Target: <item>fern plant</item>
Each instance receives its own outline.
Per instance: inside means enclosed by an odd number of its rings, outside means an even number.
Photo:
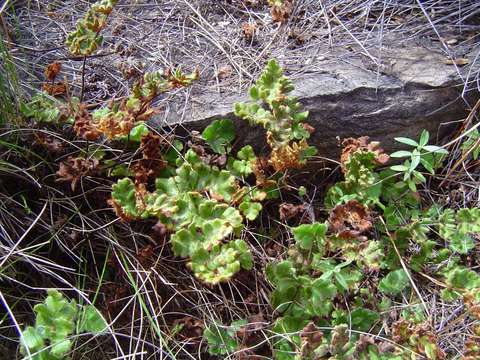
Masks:
[[[98,135],[104,134],[108,139],[123,139],[129,136],[138,141],[138,135],[146,135],[144,123],[152,117],[157,111],[151,106],[153,99],[163,93],[174,88],[185,86],[190,86],[194,80],[198,79],[198,73],[185,74],[179,69],[172,71],[160,71],[152,73],[146,73],[141,80],[134,85],[131,94],[124,100],[114,104],[109,108],[103,108],[95,110],[92,114],[92,119],[91,124],[97,129]]]
[[[76,29],[67,35],[66,44],[72,54],[86,56],[93,54],[103,41],[103,37],[100,35],[100,31],[105,27],[108,16],[111,12],[118,1],[119,0],[100,0],[93,4],[87,12],[82,20],[79,20],[76,25]]]
[[[259,201],[262,197],[252,198],[252,193],[241,187],[230,171],[205,164],[195,152],[191,149],[186,152],[184,159],[179,159],[174,177],[156,179],[156,191],[147,192],[144,187],[136,185],[128,178],[120,180],[112,188],[112,204],[121,218],[129,220],[156,217],[173,233],[171,237],[172,248],[175,255],[189,258],[188,265],[199,279],[211,284],[227,281],[242,268],[249,270],[252,266],[252,257],[246,243],[242,240],[229,240],[243,228],[243,215],[252,220],[257,216],[261,208]],[[239,209],[232,205],[235,203],[239,204]]]
[[[24,117],[33,119],[38,123],[45,123],[58,125],[64,123],[73,123],[74,119],[73,112],[78,106],[78,99],[74,98],[71,99],[69,104],[54,98],[43,92],[39,92],[32,97],[29,102],[24,102],[20,104],[19,110]]]
[[[22,332],[21,341],[21,354],[29,356],[29,359],[36,360],[59,360],[68,359],[68,354],[72,346],[72,342],[68,337],[74,334],[87,333],[99,334],[106,329],[107,325],[95,307],[90,305],[79,307],[74,300],[69,301],[63,297],[61,293],[53,289],[48,289],[48,295],[43,303],[35,305],[34,310],[36,317],[34,326],[29,326]]]
[[[275,60],[270,60],[256,84],[250,90],[250,97],[252,101],[248,103],[235,103],[234,108],[235,115],[247,121],[252,125],[261,125],[267,132],[267,142],[271,148],[270,162],[275,170],[283,172],[289,169],[299,168],[306,164],[306,159],[316,153],[316,148],[307,145],[307,141],[313,128],[304,123],[308,116],[308,111],[301,111],[301,105],[295,97],[288,95],[295,89],[289,79],[283,75],[283,70]]]
[[[439,147],[428,144],[428,132],[423,132],[418,142],[407,138],[397,138],[400,142],[414,146],[413,150],[393,153],[391,157],[409,157],[403,165],[382,169],[389,159],[378,144],[365,138],[345,140],[341,161],[344,180],[333,185],[327,193],[325,200],[330,215],[325,223],[304,224],[291,229],[295,243],[289,247],[288,259],[266,266],[267,277],[274,287],[270,303],[278,316],[272,330],[279,335],[273,343],[275,359],[289,360],[300,359],[408,359],[411,352],[422,354],[428,359],[441,359],[445,356],[440,349],[433,331],[424,320],[413,320],[403,314],[397,325],[394,341],[405,347],[381,353],[372,340],[365,344],[356,334],[344,335],[347,329],[367,332],[374,331],[390,303],[404,293],[415,297],[411,282],[416,272],[437,270],[434,275],[443,278],[446,285],[442,295],[445,301],[462,298],[471,316],[480,316],[479,273],[458,264],[459,260],[454,254],[469,254],[477,244],[475,234],[479,232],[479,209],[444,209],[436,205],[427,208],[417,192],[419,184],[427,181],[419,169],[421,165],[431,174],[440,164],[445,151]],[[365,277],[374,272],[376,283],[367,287]],[[317,325],[334,329],[324,334],[318,331]],[[347,312],[339,299],[349,299]],[[306,328],[317,335],[309,337],[304,336]]]

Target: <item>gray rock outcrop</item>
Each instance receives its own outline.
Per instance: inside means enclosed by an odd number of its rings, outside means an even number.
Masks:
[[[316,129],[310,142],[318,147],[320,156],[337,158],[339,153],[338,139],[368,135],[374,140],[381,141],[384,148],[390,151],[398,148],[392,139],[397,136],[417,137],[423,128],[429,130],[433,139],[439,139],[451,130],[456,123],[466,117],[468,105],[478,98],[478,93],[474,92],[462,97],[462,92],[466,75],[462,71],[462,67],[449,63],[444,55],[418,46],[384,49],[377,54],[359,55],[340,54],[318,61],[318,71],[314,73],[304,73],[294,79],[295,94],[310,113],[308,123]],[[265,146],[262,130],[249,127],[242,119],[235,119],[232,109],[235,102],[248,100],[247,96],[234,96],[224,97],[215,93],[196,96],[183,122],[184,128],[200,130],[213,120],[219,118],[234,118],[241,141],[261,148]],[[170,125],[181,121],[174,118],[169,120]]]

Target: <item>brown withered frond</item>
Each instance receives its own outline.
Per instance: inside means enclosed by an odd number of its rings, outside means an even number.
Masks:
[[[336,206],[331,212],[328,220],[329,222],[330,231],[334,232],[339,237],[343,239],[354,239],[359,238],[364,234],[372,229],[373,225],[371,216],[367,207],[361,204],[356,200],[351,200],[345,204]]]
[[[78,109],[75,115],[74,126],[73,126],[76,136],[88,141],[93,141],[98,139],[101,135],[101,134],[94,123],[91,115],[83,104],[80,104]]]
[[[56,181],[61,182],[70,182],[72,191],[75,191],[77,184],[83,176],[92,175],[97,168],[99,164],[98,159],[93,158],[87,159],[80,157],[73,157],[71,156],[65,161],[61,163],[59,169],[56,173],[57,177]]]
[[[284,172],[289,169],[299,169],[303,167],[305,163],[301,159],[301,152],[307,149],[308,145],[305,139],[304,139],[299,142],[292,142],[286,145],[276,148],[272,148],[271,156],[269,161],[275,170],[279,172]]]
[[[342,148],[341,159],[342,171],[345,172],[345,165],[348,161],[351,155],[352,154],[358,151],[367,151],[375,153],[376,157],[375,158],[376,162],[381,166],[389,161],[389,157],[380,146],[380,143],[375,141],[369,142],[369,136],[363,136],[358,138],[347,138],[342,141]]]

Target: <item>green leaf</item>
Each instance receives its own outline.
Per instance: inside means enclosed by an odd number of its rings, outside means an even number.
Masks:
[[[133,142],[140,142],[142,137],[148,134],[150,132],[149,131],[146,125],[142,122],[131,129],[129,136],[129,140]]]
[[[244,200],[240,205],[239,208],[247,219],[251,221],[255,220],[258,216],[262,209],[262,205],[261,204],[257,202],[253,202],[248,200]]]
[[[428,145],[423,147],[423,150],[430,152],[438,153],[443,154],[448,154],[448,151],[445,149],[439,146],[433,145]]]
[[[421,160],[420,153],[419,154],[418,150],[414,150],[411,157],[411,163],[409,168],[409,172],[411,172],[417,168],[417,167],[420,163],[420,158]]]
[[[203,336],[207,341],[208,347],[208,352],[212,355],[226,355],[234,352],[238,349],[239,345],[238,341],[234,338],[232,333],[226,330],[224,326],[216,324],[212,324],[205,329]]]
[[[420,145],[414,140],[409,138],[403,137],[396,137],[394,138],[397,142],[412,146],[416,147]]]
[[[351,320],[352,328],[360,331],[367,332],[380,317],[378,313],[374,311],[368,309],[362,308],[356,308],[351,313]]]
[[[400,172],[404,172],[409,170],[409,167],[408,167],[404,165],[393,165],[395,166],[391,166],[390,169],[396,171]]]
[[[43,348],[44,348],[44,341],[42,337],[34,327],[30,326],[28,326],[22,333],[21,337],[21,341],[22,345],[30,350],[30,352],[34,352],[38,351]],[[26,354],[26,351],[22,351],[23,354]]]
[[[222,120],[216,120],[211,123],[202,133],[203,138],[211,147],[215,152],[221,154],[225,154],[230,144],[235,138],[235,129],[234,125],[232,121],[228,119],[224,119]]]
[[[137,218],[141,216],[141,214],[137,208],[136,191],[135,185],[132,180],[128,178],[125,178],[120,180],[112,186],[112,198],[121,208],[124,214],[128,216],[128,217]]]
[[[395,158],[410,157],[412,153],[408,151],[403,151],[403,150],[401,151],[397,151],[389,155],[390,157]]]
[[[253,148],[251,145],[246,145],[239,150],[237,154],[238,159],[246,161],[254,161],[256,158]]]
[[[395,295],[399,293],[405,289],[409,284],[409,279],[406,273],[403,269],[397,269],[399,270],[392,271],[385,277],[380,281],[379,286],[379,290],[384,293],[388,294]]]
[[[35,326],[41,335],[42,337],[51,339],[52,340],[62,340],[73,333],[75,326],[75,322],[78,310],[74,300],[68,302],[61,293],[54,289],[49,289],[47,298],[45,299],[44,303],[38,304],[34,306],[34,311],[36,314],[36,322]]]
[[[449,287],[457,289],[464,289],[471,290],[475,289],[480,288],[480,275],[474,271],[464,267],[457,266],[452,269],[448,270],[446,277],[446,283]]]
[[[62,358],[70,351],[72,344],[70,340],[61,340],[53,344],[52,348],[50,350],[51,355],[52,355],[57,358]]]
[[[208,251],[203,248],[198,249],[191,257],[191,261],[189,265],[197,277],[205,282],[213,285],[230,280],[232,276],[238,272],[241,268],[249,270],[253,267],[253,259],[247,244],[242,240],[235,240],[224,244],[219,244],[214,246]]]
[[[297,244],[301,249],[308,250],[315,246],[321,252],[325,243],[325,238],[328,227],[327,223],[316,223],[312,224],[303,224],[297,227],[292,229],[295,240]]]
[[[472,237],[470,235],[466,234],[459,233],[455,233],[450,236],[448,240],[450,241],[450,248],[454,251],[460,254],[466,254],[475,247],[475,244]]]
[[[258,125],[262,126],[268,133],[268,140],[269,144],[272,149],[279,149],[290,148],[292,142],[303,141],[310,137],[310,133],[302,124],[308,116],[308,112],[301,112],[301,105],[294,96],[289,96],[289,94],[294,88],[291,81],[283,75],[283,71],[277,61],[271,60],[267,64],[264,70],[254,86],[250,90],[250,96],[252,101],[247,103],[234,103],[234,111],[235,115],[247,121],[253,126]],[[297,159],[292,159],[292,162],[296,160],[297,166],[303,165],[306,159],[316,153],[316,148],[308,146],[297,153],[289,152],[293,155],[297,155]],[[275,169],[281,171],[285,169]]]
[[[319,278],[313,281],[311,287],[311,292],[310,305],[313,309],[314,313],[319,316],[325,316],[329,314],[332,308],[332,305],[331,301],[337,293],[337,287],[328,280]]]
[[[419,144],[422,148],[423,147],[426,145],[427,145],[429,139],[429,135],[428,131],[424,130],[423,130],[420,137]]]
[[[87,332],[97,334],[104,332],[108,328],[107,324],[97,309],[92,305],[88,305],[83,307],[83,313],[80,319],[80,323],[79,332]]]

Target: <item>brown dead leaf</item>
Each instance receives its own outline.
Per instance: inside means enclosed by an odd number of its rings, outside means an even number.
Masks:
[[[244,36],[247,41],[252,41],[256,33],[257,28],[257,24],[255,23],[243,23],[242,26],[242,31]]]
[[[473,335],[465,342],[462,360],[478,360],[480,357],[480,347],[478,339],[479,336],[480,338],[480,327],[478,324],[473,330],[474,335]]]
[[[203,322],[190,316],[186,316],[176,320],[172,323],[176,326],[180,326],[181,328],[177,335],[175,335],[179,337],[189,341],[193,341],[197,342],[200,341],[203,334],[204,326]]]
[[[217,76],[219,79],[223,79],[227,78],[231,76],[233,72],[233,70],[232,66],[228,65],[220,66],[217,72]]]
[[[99,163],[98,159],[93,158],[87,159],[80,157],[74,157],[70,156],[65,162],[60,163],[59,169],[56,173],[57,177],[56,181],[61,182],[70,182],[72,191],[75,191],[77,184],[83,176],[92,175],[98,167]]]
[[[136,161],[132,168],[135,174],[135,181],[137,184],[146,183],[151,179],[156,178],[161,170],[166,167],[166,162],[162,159],[161,152],[161,148],[163,143],[163,139],[157,135],[149,133],[149,134],[142,136],[140,147],[143,159]]]
[[[351,200],[345,204],[336,206],[331,212],[328,219],[330,231],[336,234],[339,238],[346,239],[357,239],[364,240],[364,236],[362,235],[371,230],[373,226],[371,217],[368,208],[361,204],[355,200]]]
[[[375,339],[373,336],[369,336],[364,334],[361,334],[355,345],[355,349],[356,353],[360,353],[364,351],[368,348],[368,346],[376,344],[375,343]]]
[[[236,336],[240,343],[240,348],[237,354],[236,360],[256,360],[264,357],[265,353],[265,346],[261,345],[264,339],[264,336],[261,331],[266,327],[268,323],[265,319],[263,313],[258,313],[247,318],[247,324],[243,326],[237,331]]]
[[[369,143],[369,137],[367,136],[356,138],[347,138],[342,141],[342,150],[341,157],[342,171],[345,172],[345,165],[349,160],[352,154],[358,151],[369,151],[375,153],[376,156],[375,161],[380,165],[387,163],[390,159],[388,155],[384,153],[383,149],[380,147],[380,143],[375,141]]]
[[[303,123],[301,124],[302,126],[309,134],[313,134],[315,132],[315,128],[312,126],[306,123]]]
[[[313,321],[311,321],[304,327],[300,334],[301,339],[302,343],[302,354],[306,357],[314,351],[322,342],[324,335],[322,331],[315,325]]]
[[[61,63],[57,62],[54,62],[46,66],[44,73],[45,76],[48,81],[54,81],[55,77],[56,78],[60,71],[62,66],[61,67]]]
[[[468,292],[470,293],[465,293],[463,297],[463,300],[470,314],[474,316],[476,318],[480,320],[480,303],[477,302],[475,298],[475,294],[472,292]]]
[[[152,236],[158,243],[163,243],[166,237],[167,233],[167,229],[166,225],[159,221],[154,225],[151,227],[153,233]]]
[[[300,140],[302,141],[297,142],[293,141],[289,144],[276,148],[272,148],[269,162],[277,172],[284,172],[289,169],[300,169],[305,165],[301,163],[300,156],[301,158],[301,152],[307,149],[308,145],[305,139]],[[267,141],[270,145],[272,142],[268,140],[270,133],[267,133]]]
[[[294,0],[283,0],[281,5],[279,5],[279,2],[275,0],[269,0],[269,3],[271,7],[271,13],[273,21],[282,23],[286,22],[289,18],[292,12],[294,4]]]
[[[275,185],[277,183],[273,180],[268,180],[269,174],[273,173],[274,171],[268,159],[264,157],[258,156],[252,168],[252,170],[256,178],[256,185],[260,188],[267,188]]]
[[[44,83],[42,87],[44,91],[53,96],[63,95],[67,92],[67,88],[65,83],[61,82],[56,82],[58,83]]]
[[[143,247],[141,248],[136,255],[136,257],[139,263],[145,268],[152,266],[154,258],[154,247],[150,244]]]
[[[77,136],[85,140],[90,141],[94,141],[98,139],[101,135],[101,134],[93,122],[91,115],[84,104],[80,104],[76,113],[74,117],[74,124],[73,128]]]
[[[36,140],[36,143],[44,147],[50,152],[54,154],[57,154],[63,151],[64,147],[62,142],[56,138],[52,136],[50,136],[42,132],[37,132],[39,133],[35,133]]]
[[[435,355],[437,359],[445,359],[445,354],[438,345],[438,339],[428,322],[417,324],[404,319],[400,319],[393,324],[392,329],[392,341],[398,344],[403,344],[415,345],[413,349],[416,352],[422,355],[426,355],[425,344],[432,344],[436,350]],[[412,344],[412,339],[415,339],[415,343]]]
[[[280,220],[282,221],[286,221],[296,217],[303,214],[306,210],[305,205],[301,204],[300,205],[296,205],[289,203],[281,203],[279,207]]]

